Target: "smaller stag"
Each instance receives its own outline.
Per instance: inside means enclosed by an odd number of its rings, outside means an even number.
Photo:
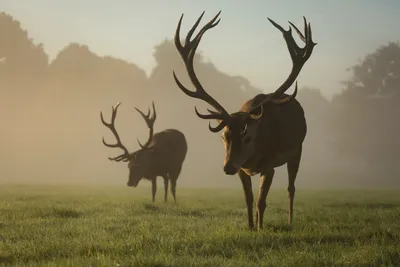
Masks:
[[[303,35],[293,24],[289,22],[305,44],[305,48],[300,48],[293,39],[290,27],[287,31],[270,19],[269,20],[283,35],[293,63],[292,69],[287,79],[275,92],[268,94],[260,94],[245,102],[238,112],[228,113],[221,104],[206,92],[197,77],[194,69],[193,62],[197,47],[206,31],[218,25],[220,12],[199,31],[195,37],[191,40],[193,34],[204,14],[204,11],[186,36],[184,45],[181,44],[180,31],[183,15],[179,20],[175,35],[175,45],[183,60],[189,77],[196,91],[189,91],[178,79],[174,72],[173,75],[178,86],[189,97],[200,99],[212,106],[217,111],[209,110],[210,114],[201,114],[195,108],[196,115],[202,119],[215,119],[220,123],[215,127],[209,126],[210,131],[215,133],[223,130],[222,139],[225,150],[224,171],[227,175],[233,175],[238,173],[244,190],[248,213],[248,224],[250,228],[254,229],[253,212],[253,197],[251,176],[261,173],[260,188],[257,203],[256,224],[259,229],[263,227],[263,215],[266,208],[266,200],[273,178],[275,168],[287,164],[289,183],[288,188],[289,206],[288,222],[292,223],[295,188],[295,181],[299,168],[302,151],[302,145],[306,135],[307,127],[303,109],[300,104],[295,98],[297,91],[297,83],[293,95],[284,94],[295,81],[305,63],[311,55],[315,44],[312,40],[311,26],[304,20],[305,35]]]
[[[169,180],[171,183],[171,192],[176,204],[176,190],[177,180],[180,174],[187,151],[187,144],[186,139],[183,133],[175,129],[169,129],[153,134],[154,131],[153,126],[156,119],[156,112],[154,102],[152,104],[154,116],[150,117],[150,108],[146,116],[141,110],[135,108],[145,121],[149,129],[149,136],[147,141],[143,146],[138,139],[137,141],[142,148],[130,154],[127,148],[123,145],[117,132],[115,126],[115,121],[120,103],[112,107],[112,114],[110,123],[105,122],[103,116],[102,112],[100,112],[100,117],[103,124],[112,131],[117,141],[115,144],[107,144],[103,137],[102,141],[105,146],[113,148],[121,148],[124,153],[114,158],[109,157],[109,160],[119,162],[129,162],[129,179],[126,185],[136,187],[141,179],[144,178],[152,182],[152,201],[154,202],[157,189],[156,177],[161,176],[164,180],[165,196],[163,201],[167,201],[168,188]]]

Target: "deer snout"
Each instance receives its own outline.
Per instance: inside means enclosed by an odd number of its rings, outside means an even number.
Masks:
[[[137,187],[138,183],[139,182],[135,182],[130,180],[127,182],[127,186],[132,187]]]
[[[229,162],[227,162],[226,164],[225,162],[224,169],[223,167],[225,174],[229,175],[233,175],[237,173],[239,170],[240,166],[236,166],[236,165]]]

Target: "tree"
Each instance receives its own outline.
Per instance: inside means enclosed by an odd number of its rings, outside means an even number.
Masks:
[[[57,56],[50,65],[50,75],[49,79],[52,85],[53,90],[61,91],[63,95],[68,95],[72,96],[76,99],[80,97],[84,100],[96,98],[103,96],[107,97],[111,94],[118,95],[122,93],[125,97],[142,96],[146,93],[147,81],[146,73],[136,65],[110,56],[101,57],[91,51],[88,46],[75,43],[71,43],[59,52]],[[82,98],[84,94],[88,96]],[[121,94],[119,97],[123,98]]]
[[[346,89],[342,94],[343,97],[353,100],[357,100],[357,98],[364,98],[368,97],[373,98],[380,98],[391,97],[398,94],[400,90],[400,43],[390,42],[387,45],[381,46],[373,53],[366,56],[362,62],[351,67],[348,70],[352,72],[352,77],[347,81],[343,82],[346,88]]]
[[[11,16],[3,12],[0,15],[0,33],[2,41],[0,43],[0,58],[3,61],[0,67],[0,78],[6,83],[8,83],[8,88],[25,88],[26,85],[32,85],[32,83],[41,82],[44,80],[47,71],[48,63],[48,57],[44,51],[43,44],[34,44],[34,42],[28,35],[27,31],[22,29],[20,23]]]
[[[340,94],[334,97],[333,102],[332,130],[337,138],[337,142],[334,148],[343,154],[350,155],[355,158],[360,158],[367,162],[369,167],[384,167],[388,170],[396,169],[396,162],[400,155],[400,143],[397,138],[400,134],[400,125],[397,115],[400,111],[399,104],[400,76],[400,47],[398,43],[391,42],[386,45],[380,47],[373,53],[367,55],[361,63],[357,64],[349,69],[352,73],[352,77],[343,83],[346,89]]]

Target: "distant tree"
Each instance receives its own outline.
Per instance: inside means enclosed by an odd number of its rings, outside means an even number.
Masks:
[[[348,70],[352,72],[352,77],[348,80],[343,82],[345,89],[340,95],[336,96],[336,98],[341,98],[346,99],[349,101],[359,101],[360,99],[371,98],[385,98],[392,97],[399,94],[400,90],[400,43],[390,42],[386,45],[380,46],[375,52],[368,55],[358,64],[355,65],[348,69]]]
[[[307,114],[307,118],[310,116],[321,116],[323,117],[327,115],[325,113],[329,110],[330,106],[330,102],[322,93],[320,89],[305,87],[300,89],[298,94],[296,98],[302,105],[306,110]]]
[[[158,66],[159,65],[163,65],[167,64],[174,65],[179,65],[181,64],[181,60],[179,54],[177,53],[176,48],[174,44],[171,40],[165,39],[159,44],[155,45],[154,49],[153,56]],[[196,64],[203,61],[203,57],[201,51],[198,51],[200,52],[195,54],[194,60],[195,64]],[[173,55],[177,55],[179,56],[171,56]]]
[[[360,63],[348,69],[352,72],[352,77],[347,81],[344,82],[345,88],[342,93],[334,97],[333,102],[332,130],[337,138],[335,148],[341,153],[364,159],[371,166],[385,166],[386,170],[396,168],[396,161],[400,156],[400,143],[397,138],[400,134],[400,125],[397,115],[400,110],[399,104],[400,82],[400,47],[398,43],[391,42],[386,45],[379,47],[374,53],[367,55]]]
[[[46,75],[48,64],[48,57],[44,51],[43,44],[35,44],[33,40],[28,35],[27,31],[22,29],[19,21],[13,19],[13,17],[3,12],[0,15],[0,33],[1,37],[0,48],[0,59],[2,59],[2,63],[0,66],[0,76],[2,80],[16,88],[26,85],[31,85],[36,82],[42,82]]]
[[[316,159],[320,159],[330,152],[327,148],[331,145],[334,139],[330,131],[330,125],[331,103],[322,93],[320,89],[305,87],[300,89],[296,98],[301,104],[304,110],[307,123],[307,136],[304,144],[305,148],[305,151],[312,151],[312,153],[306,153],[304,156],[305,160],[307,157],[312,163]]]
[[[75,43],[71,43],[59,52],[55,59],[51,62],[50,67],[51,79],[53,86],[62,85],[62,87],[69,87],[68,92],[74,94],[88,92],[93,95],[97,95],[103,92],[113,92],[115,93],[124,91],[132,96],[136,93],[138,96],[142,95],[146,89],[147,77],[144,71],[134,64],[126,62],[126,61],[108,56],[101,57],[91,51],[88,46]]]
[[[97,72],[100,61],[101,61],[99,57],[89,50],[88,46],[75,43],[72,43],[68,45],[58,53],[55,59],[51,62],[50,67],[51,79],[65,84],[79,84],[86,87],[88,83],[92,82],[94,78],[96,79],[99,77]]]
[[[242,76],[238,75],[236,76],[232,76],[232,77],[239,86],[242,92],[252,94],[256,93],[259,93],[260,90],[255,87],[251,84],[249,80]]]

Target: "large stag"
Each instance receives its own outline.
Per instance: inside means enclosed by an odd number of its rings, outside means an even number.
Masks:
[[[152,201],[154,202],[157,189],[156,177],[161,176],[164,180],[165,196],[163,201],[167,201],[168,188],[169,180],[171,183],[171,192],[176,203],[176,185],[187,151],[187,143],[183,133],[174,129],[168,129],[154,134],[153,126],[156,119],[156,111],[153,101],[152,105],[153,109],[153,116],[150,118],[150,108],[146,116],[140,109],[135,108],[144,119],[149,129],[149,136],[147,141],[143,146],[138,139],[137,141],[142,148],[130,154],[127,148],[123,145],[117,132],[115,126],[115,121],[120,103],[112,107],[112,114],[110,123],[105,122],[103,116],[102,112],[100,112],[101,121],[105,126],[111,130],[115,137],[117,142],[114,144],[107,144],[103,137],[102,141],[105,146],[113,148],[121,148],[124,152],[116,157],[109,157],[109,160],[119,162],[129,162],[129,179],[126,185],[136,187],[141,179],[144,178],[152,182]]]
[[[260,94],[244,103],[239,111],[230,114],[212,97],[204,89],[196,76],[193,64],[194,55],[201,39],[205,32],[218,24],[220,12],[202,28],[195,37],[191,40],[193,34],[204,14],[202,14],[188,33],[183,47],[180,38],[180,31],[183,14],[180,19],[175,34],[175,44],[184,62],[189,78],[197,91],[190,91],[181,83],[173,72],[174,79],[181,90],[190,97],[203,100],[213,107],[217,111],[208,110],[210,114],[200,114],[195,106],[196,115],[202,119],[215,119],[220,123],[215,127],[209,126],[210,131],[216,133],[223,129],[222,139],[225,149],[224,171],[228,176],[238,173],[243,186],[248,212],[248,226],[254,230],[253,211],[253,197],[251,176],[260,173],[261,177],[259,194],[257,202],[256,225],[260,230],[263,226],[263,215],[266,208],[266,200],[274,175],[274,168],[287,164],[288,176],[288,196],[289,200],[288,221],[291,225],[293,218],[293,204],[295,192],[295,181],[299,167],[302,151],[302,144],[306,135],[307,127],[303,109],[295,97],[297,93],[297,81],[293,95],[288,95],[284,93],[295,81],[303,66],[310,56],[316,43],[312,41],[311,27],[304,17],[305,31],[304,35],[289,21],[305,44],[304,48],[299,48],[292,36],[290,27],[287,31],[270,19],[269,20],[277,29],[281,31],[285,40],[293,63],[292,70],[285,82],[273,93],[267,94]]]

